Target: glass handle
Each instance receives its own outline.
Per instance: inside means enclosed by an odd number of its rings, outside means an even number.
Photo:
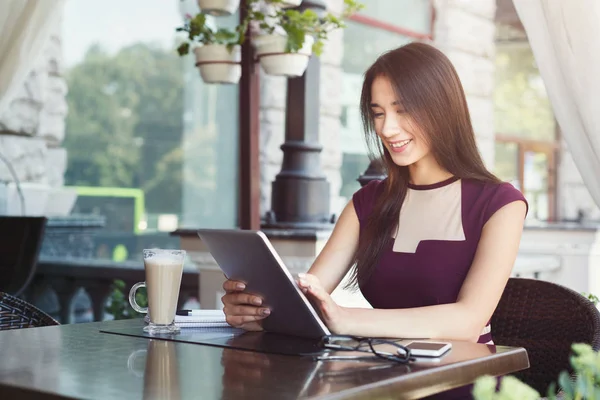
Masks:
[[[135,296],[135,295],[137,291],[140,287],[146,287],[146,283],[144,282],[139,282],[135,284],[134,284],[131,289],[129,295],[129,302],[131,306],[136,312],[140,313],[144,313],[144,314],[148,312],[148,308],[146,307],[144,308],[139,306],[136,301]]]

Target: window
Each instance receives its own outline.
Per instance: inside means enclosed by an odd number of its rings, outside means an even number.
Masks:
[[[343,87],[341,125],[342,166],[341,170],[342,180],[340,196],[344,205],[360,187],[357,180],[368,167],[369,161],[359,109],[359,104],[364,71],[383,53],[417,39],[424,39],[430,37],[432,26],[432,6],[429,0],[371,0],[365,2],[365,7],[360,14],[352,17],[344,31],[344,56],[342,62],[343,75],[342,82]]]
[[[238,89],[236,85],[208,85],[203,83],[190,55],[183,59],[176,54],[177,41],[175,29],[182,21],[182,12],[175,1],[151,0],[87,0],[66,2],[63,24],[63,41],[65,72],[69,91],[67,97],[69,108],[66,124],[65,146],[68,152],[66,185],[77,188],[79,195],[74,212],[102,214],[107,220],[106,226],[98,238],[98,256],[119,259],[139,257],[141,248],[149,246],[178,246],[178,240],[167,233],[181,227],[235,227],[237,222]],[[215,19],[219,25],[236,25],[239,16]]]
[[[525,38],[518,38],[518,33],[509,28],[500,26],[496,52],[496,85],[494,93],[496,140],[495,172],[502,180],[509,181],[523,192],[529,203],[528,220],[549,221],[556,219],[556,155],[559,149],[559,143],[557,135],[557,128],[549,100],[530,47]]]

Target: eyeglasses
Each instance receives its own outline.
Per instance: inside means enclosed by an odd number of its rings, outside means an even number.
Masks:
[[[321,338],[321,347],[330,350],[359,352],[370,353],[382,359],[399,363],[406,364],[410,362],[411,358],[411,350],[395,341],[376,338],[367,338],[344,335],[328,335]],[[364,359],[372,359],[372,357],[365,357],[329,356],[324,357],[319,357],[319,360],[341,360]],[[392,353],[388,351],[383,351],[374,347],[384,345],[392,346],[396,351]]]

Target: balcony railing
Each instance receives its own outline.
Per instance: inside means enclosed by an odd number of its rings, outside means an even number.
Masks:
[[[83,288],[91,300],[91,309],[94,321],[100,321],[105,319],[105,308],[112,289],[112,285],[115,279],[124,280],[127,291],[136,282],[145,281],[143,262],[139,261],[133,261],[115,262],[108,260],[49,257],[41,257],[38,262],[36,275],[25,296],[28,300],[43,309],[63,323],[78,322],[73,320],[73,315],[80,314],[88,308],[78,294]],[[185,302],[192,298],[199,298],[199,279],[197,269],[193,266],[185,265],[183,274],[178,307],[182,307]],[[76,303],[81,304],[78,308]]]

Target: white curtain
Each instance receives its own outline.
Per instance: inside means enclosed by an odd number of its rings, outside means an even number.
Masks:
[[[579,171],[592,197],[600,208],[600,0],[513,0],[519,17],[525,28],[534,55],[549,96],[556,118]]]
[[[52,26],[60,16],[65,0],[0,0],[0,116],[4,113],[10,102],[35,64],[42,52]]]

